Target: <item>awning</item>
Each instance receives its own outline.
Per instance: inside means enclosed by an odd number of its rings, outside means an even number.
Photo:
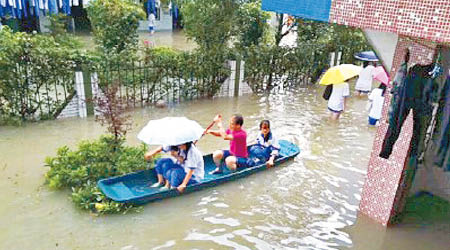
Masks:
[[[296,17],[314,20],[326,22],[329,22],[330,11],[331,5],[331,0],[262,0],[262,10],[288,14]]]

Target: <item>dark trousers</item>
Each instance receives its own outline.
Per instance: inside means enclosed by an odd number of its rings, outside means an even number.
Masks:
[[[434,132],[433,136],[434,160],[435,165],[439,166],[444,168],[444,171],[450,171],[450,75],[446,80],[439,103],[439,106],[437,114],[437,123]]]
[[[389,119],[389,126],[382,147],[382,149],[379,156],[388,159],[397,140],[404,122],[406,119],[410,111],[412,110],[414,123],[413,132],[411,143],[411,155],[416,156],[425,150],[424,143],[427,129],[430,125],[432,117],[433,106],[432,105],[434,92],[436,89],[437,84],[428,73],[431,70],[430,65],[425,66],[417,65],[413,67],[404,80],[404,82],[399,85],[394,96],[393,102],[391,106],[392,110]]]
[[[183,167],[181,165],[174,163],[172,159],[166,158],[160,158],[156,163],[155,169],[157,173],[157,174],[161,175],[166,179],[168,180],[169,178],[168,171],[173,168],[179,168],[183,169]]]

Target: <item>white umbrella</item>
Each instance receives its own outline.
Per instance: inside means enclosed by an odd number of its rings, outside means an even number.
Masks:
[[[204,130],[196,121],[190,120],[184,117],[167,117],[162,119],[154,120],[150,120],[146,126],[141,130],[137,136],[137,138],[145,143],[152,145],[179,145],[187,142],[194,141],[198,140],[203,134]]]

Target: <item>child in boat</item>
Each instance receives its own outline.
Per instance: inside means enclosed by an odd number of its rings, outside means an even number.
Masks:
[[[216,169],[209,174],[219,174],[223,172],[221,165],[222,159],[224,159],[227,167],[232,171],[234,171],[239,167],[244,167],[248,166],[247,159],[248,155],[247,148],[247,135],[246,131],[242,129],[243,123],[244,121],[242,115],[236,114],[231,117],[229,124],[229,128],[225,131],[222,124],[222,119],[221,115],[217,115],[214,120],[220,130],[213,131],[209,130],[206,132],[218,137],[221,137],[225,140],[230,140],[230,150],[218,150],[213,153],[213,159],[216,166]]]
[[[148,162],[155,155],[161,152],[167,153],[170,152],[170,157],[165,157],[158,160],[155,165],[155,169],[157,174],[158,181],[151,186],[155,188],[164,186],[164,184],[169,185],[169,182],[166,182],[167,176],[166,174],[168,170],[174,167],[181,167],[180,165],[184,160],[183,156],[179,154],[180,152],[178,146],[161,146],[153,150],[148,152],[143,156]]]
[[[180,150],[180,154],[184,157],[183,161],[180,165],[170,168],[166,172],[166,178],[170,186],[177,189],[180,193],[185,191],[186,186],[200,182],[204,177],[204,162],[202,153],[197,149],[193,142],[189,142],[178,146]]]
[[[268,120],[261,121],[259,126],[260,132],[257,138],[257,143],[249,149],[251,155],[256,158],[264,161],[269,168],[274,165],[274,161],[279,152],[280,146],[277,139],[273,135],[270,128],[270,121]]]

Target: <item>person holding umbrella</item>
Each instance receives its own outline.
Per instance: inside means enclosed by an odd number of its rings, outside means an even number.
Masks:
[[[180,150],[179,150],[178,146],[161,146],[157,148],[148,152],[144,155],[145,161],[149,161],[156,155],[162,152],[166,153],[170,153],[170,157],[164,157],[158,160],[155,165],[155,170],[157,174],[157,182],[150,186],[156,188],[160,187],[165,186],[169,188],[170,181],[167,175],[168,171],[172,168],[181,167],[181,165],[184,160],[183,156],[179,154]]]
[[[347,82],[343,82],[338,84],[333,84],[333,89],[330,97],[328,101],[328,109],[331,113],[331,120],[338,120],[340,117],[341,113],[345,112],[346,108],[347,99],[350,95],[350,93],[349,86]]]
[[[193,142],[190,142],[179,145],[178,147],[184,159],[181,163],[181,167],[173,167],[167,170],[166,175],[167,179],[169,183],[170,187],[176,187],[179,192],[184,192],[185,188],[190,185],[200,182],[204,177],[204,162],[202,153],[198,150]]]
[[[370,62],[364,61],[363,65],[364,69],[360,72],[359,77],[356,83],[355,87],[356,93],[355,91],[356,96],[362,97],[364,95],[368,95],[372,88],[374,74],[374,70],[375,68]]]
[[[383,83],[381,83],[378,88],[373,89],[368,97],[369,101],[368,102],[368,109],[369,113],[368,118],[368,122],[370,126],[375,126],[380,118],[381,118],[383,105],[384,101],[384,96],[386,89],[386,85]]]
[[[378,88],[372,90],[368,98],[369,99],[368,106],[369,115],[368,120],[370,126],[375,126],[380,118],[381,118],[384,99],[386,88],[391,86],[389,83],[389,77],[388,75],[382,66],[377,66],[373,71],[373,78],[381,82]]]
[[[322,77],[319,83],[322,85],[333,85],[331,93],[328,100],[328,109],[331,113],[331,120],[338,120],[342,112],[344,112],[346,108],[346,100],[350,95],[349,85],[346,81],[358,75],[361,71],[361,67],[355,65],[349,64],[342,64],[328,69]]]
[[[168,117],[158,120],[151,120],[139,133],[137,137],[142,141],[151,145],[177,145],[170,147],[170,150],[173,158],[164,158],[158,161],[156,165],[156,171],[158,176],[158,180],[153,187],[160,187],[165,178],[166,186],[163,188],[176,188],[180,192],[184,192],[187,186],[201,181],[204,177],[204,165],[202,153],[198,150],[193,142],[198,140],[205,133],[203,128],[196,122],[183,117]],[[160,147],[145,154],[145,159],[150,160],[153,156],[162,151],[170,151],[169,147]]]

